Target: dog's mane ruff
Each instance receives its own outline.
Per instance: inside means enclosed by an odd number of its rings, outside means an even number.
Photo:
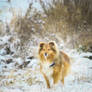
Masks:
[[[62,57],[61,57],[60,53],[61,54],[58,47],[56,43],[54,42],[55,43],[55,47],[56,53],[55,62],[56,64],[60,64],[61,62]],[[57,61],[58,61],[58,62],[57,63]]]

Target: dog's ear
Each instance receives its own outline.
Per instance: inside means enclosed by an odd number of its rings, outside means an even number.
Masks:
[[[44,42],[40,42],[39,47],[42,48],[44,48],[42,47],[46,44]]]
[[[52,42],[49,42],[49,45],[52,47],[54,47],[56,43],[54,41],[50,41]]]

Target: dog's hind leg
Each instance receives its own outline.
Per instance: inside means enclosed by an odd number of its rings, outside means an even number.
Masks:
[[[53,78],[53,83],[56,84],[58,82],[59,78],[60,77],[58,72],[54,72],[52,76]]]
[[[64,85],[64,79],[68,74],[70,70],[70,65],[68,63],[64,63],[64,67],[62,69],[62,76],[61,81]]]

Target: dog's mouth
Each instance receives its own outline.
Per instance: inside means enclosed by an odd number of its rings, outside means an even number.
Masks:
[[[52,65],[51,63],[49,67],[51,67],[55,66],[55,62],[52,63]]]

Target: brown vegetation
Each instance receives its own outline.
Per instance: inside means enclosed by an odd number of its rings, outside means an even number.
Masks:
[[[50,0],[47,4],[46,1],[40,0],[39,0],[41,7],[42,5],[43,12],[40,12],[35,9],[32,7],[32,3],[30,3],[28,8],[25,14],[23,16],[20,11],[16,11],[19,13],[17,13],[14,11],[12,12],[13,14],[12,20],[11,20],[10,24],[7,24],[6,22],[6,27],[4,27],[4,25],[1,21],[0,24],[0,30],[4,30],[2,31],[0,31],[0,35],[3,34],[7,34],[8,31],[13,34],[15,33],[16,35],[20,40],[20,48],[22,52],[20,53],[26,53],[28,52],[28,48],[30,48],[30,46],[37,46],[37,45],[40,41],[44,41],[55,40],[59,45],[63,39],[66,46],[66,47],[77,48],[80,46],[78,45],[82,45],[88,49],[92,46],[92,16],[92,10],[91,8],[92,4],[91,0],[83,0],[85,1],[80,0],[76,0],[72,1],[68,0]],[[7,29],[7,33],[6,31]]]
[[[80,46],[78,45],[80,44],[84,46],[91,47],[92,45],[92,39],[91,41],[92,37],[91,38],[92,34],[92,7],[91,9],[92,4],[91,0],[83,0],[85,1],[79,0],[72,0],[74,1],[68,0],[50,0],[50,2],[45,2],[41,0],[40,1],[40,3],[44,12],[46,15],[47,16],[45,20],[45,26],[44,24],[45,29],[52,33],[56,34],[58,37],[63,38],[63,39],[67,44],[67,36],[68,37],[70,37],[70,42],[68,42],[69,45],[70,43],[70,47],[74,47],[73,48]],[[86,41],[86,42],[83,40],[85,37]],[[84,36],[81,36],[82,35]]]

